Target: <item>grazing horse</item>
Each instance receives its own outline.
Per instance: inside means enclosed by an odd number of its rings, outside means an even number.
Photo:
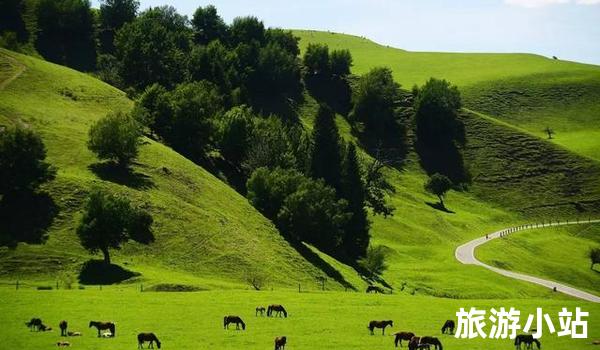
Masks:
[[[98,337],[101,337],[101,331],[104,330],[109,330],[111,334],[111,337],[115,337],[116,333],[116,328],[114,323],[112,322],[108,322],[90,321],[89,326],[90,329],[92,326],[97,328],[98,332]]]
[[[382,328],[382,335],[384,335],[385,329],[388,326],[393,326],[393,321],[391,320],[385,320],[383,321],[370,321],[370,322],[367,328],[370,330],[371,335],[375,334],[374,333],[374,328]]]
[[[385,291],[381,287],[372,285],[369,285],[366,290],[366,293],[370,293],[372,292],[377,293],[384,294]]]
[[[441,330],[443,335],[444,334],[445,334],[447,330],[449,335],[454,333],[455,326],[455,322],[452,320],[447,320],[444,324]]]
[[[69,347],[71,346],[70,342],[66,341],[59,341],[56,343],[58,347]]]
[[[413,336],[409,342],[408,346],[409,350],[416,350],[420,344],[420,337],[414,336],[414,338]]]
[[[61,331],[61,336],[67,336],[67,329],[68,325],[67,321],[64,320],[59,323],[59,327]]]
[[[399,344],[401,348],[402,346],[402,340],[410,341],[415,335],[414,333],[410,332],[399,332],[394,334],[395,338],[394,343],[395,343],[395,347],[398,347]]]
[[[47,326],[43,324],[40,324],[38,328],[38,331],[44,331],[42,332],[48,331],[52,331],[52,327]]]
[[[275,350],[284,350],[287,340],[286,336],[282,336],[280,337],[276,337],[275,340]]]
[[[441,343],[438,338],[434,337],[426,336],[425,337],[421,337],[420,342],[420,344],[428,344],[434,346],[436,350],[443,350],[442,344]]]
[[[239,327],[241,323],[241,325],[243,330],[245,330],[245,324],[242,319],[238,316],[233,316],[229,315],[231,316],[225,316],[224,319],[224,329],[228,329],[229,324],[231,323],[235,323],[236,325],[236,329],[238,330],[240,329]]]
[[[142,349],[143,347],[144,342],[149,342],[148,348],[154,348],[153,345],[155,343],[157,344],[157,348],[160,349],[161,347],[161,343],[154,333],[140,333],[137,335],[138,345],[138,349]]]
[[[255,314],[256,317],[260,312],[261,316],[264,316],[265,311],[266,311],[265,307],[259,306],[260,307],[256,307]]]
[[[39,318],[32,318],[30,321],[25,323],[28,328],[30,328],[31,331],[36,330],[38,330],[39,332],[40,327],[42,324],[42,320]]]
[[[280,316],[281,317],[283,313],[283,315],[286,319],[287,317],[287,312],[283,306],[281,305],[275,304],[271,304],[273,305],[269,305],[267,309],[267,316],[271,317],[272,316],[274,311],[276,312],[276,316]]]
[[[536,344],[538,349],[541,349],[541,344],[539,340],[535,339],[534,339],[533,335],[527,334],[521,334],[516,336],[514,344],[516,349],[521,349],[521,345],[524,344],[526,345],[526,349],[532,349],[534,343]]]

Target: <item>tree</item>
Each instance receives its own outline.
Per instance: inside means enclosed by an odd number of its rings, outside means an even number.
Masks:
[[[115,39],[115,55],[121,64],[121,76],[126,85],[142,89],[154,83],[158,83],[166,87],[171,88],[183,81],[186,75],[186,58],[190,51],[192,31],[187,25],[187,19],[177,13],[173,7],[164,6],[149,9],[143,12],[133,21],[124,25],[117,33]]]
[[[263,22],[252,16],[248,16],[246,17],[236,17],[230,27],[230,33],[232,45],[234,47],[242,43],[251,44],[249,43],[256,42],[261,47],[265,42],[265,28]]]
[[[297,165],[294,149],[286,127],[279,118],[272,116],[268,118],[256,120],[250,142],[248,151],[242,165],[249,174],[262,167],[273,169],[278,167],[285,168],[295,168]]]
[[[139,1],[135,0],[102,0],[100,6],[100,12],[99,37],[101,52],[108,54],[114,54],[115,48],[114,44],[115,34],[123,25],[134,20],[137,14],[139,7]]]
[[[140,126],[131,115],[119,112],[115,113],[110,113],[93,124],[89,131],[88,148],[97,155],[99,159],[106,160],[115,161],[119,167],[125,168],[130,164],[131,160],[137,157],[141,138],[141,133]]]
[[[145,237],[145,241],[152,241],[146,237],[153,237],[151,233],[152,218],[146,211],[133,207],[129,201],[124,197],[118,196],[105,191],[95,189],[90,194],[84,209],[84,213],[77,228],[77,234],[83,247],[93,254],[99,251],[103,253],[105,265],[111,265],[109,249],[120,249],[122,243],[127,241],[130,238]]]
[[[591,268],[592,270],[595,264],[600,264],[600,248],[594,248],[589,250],[589,257],[591,261]]]
[[[363,257],[366,253],[370,238],[369,231],[370,225],[365,207],[366,196],[365,185],[363,181],[355,143],[351,143],[347,148],[342,173],[342,197],[347,200],[350,217],[346,225],[345,230],[344,248],[347,255],[353,258]]]
[[[231,162],[238,164],[244,159],[248,150],[251,137],[254,125],[254,116],[251,108],[246,106],[239,106],[231,109],[222,117],[220,124],[220,136],[219,145],[222,155]]]
[[[206,45],[215,40],[227,41],[228,32],[228,28],[222,18],[218,15],[217,10],[212,4],[205,7],[200,7],[195,11],[191,22],[194,32],[194,43],[201,45]]]
[[[46,161],[46,149],[40,137],[30,129],[26,129],[16,127],[3,130],[0,129],[0,194],[3,200],[19,193],[27,192],[31,192],[37,189],[41,184],[54,179],[56,172]]]
[[[293,169],[288,169],[276,168],[272,171],[267,168],[260,168],[253,172],[247,183],[247,196],[250,203],[260,212],[268,218],[275,221],[280,210],[286,198],[297,190],[298,188],[306,179],[302,174]]]
[[[26,20],[28,10],[31,6],[31,3],[25,0],[5,0],[0,3],[0,33],[4,37],[12,32],[11,36],[14,36],[14,40],[19,43],[24,43],[29,41],[31,33],[29,32]]]
[[[340,138],[337,126],[335,120],[335,113],[327,106],[321,103],[315,120],[313,132],[313,141],[314,145],[311,158],[311,176],[316,179],[323,179],[326,184],[339,191],[341,186],[340,182],[342,161],[341,153]]]
[[[81,70],[93,70],[96,60],[96,53],[94,20],[88,0],[39,0],[35,9],[35,16],[38,28],[36,44],[36,49],[46,59],[52,62],[72,67]]]
[[[390,165],[391,161],[383,157],[380,150],[377,150],[372,160],[367,167],[365,178],[365,189],[366,205],[372,209],[375,215],[382,215],[387,218],[388,216],[393,215],[395,208],[386,201],[386,195],[389,193],[394,193],[395,189],[386,178],[383,170],[385,167]]]
[[[399,130],[397,123],[397,113],[395,105],[400,96],[400,85],[394,81],[391,70],[387,68],[374,68],[370,71],[361,77],[354,91],[353,98],[354,105],[350,115],[350,120],[356,123],[361,123],[364,127],[365,133],[372,135],[381,140],[386,140],[390,135],[397,140],[402,141],[405,137],[405,130]]]
[[[258,63],[255,72],[251,91],[255,94],[258,93],[267,96],[293,96],[297,95],[301,88],[300,73],[300,68],[297,58],[275,43],[270,43],[259,50]]]
[[[269,43],[273,43],[277,45],[283,49],[294,57],[297,57],[300,53],[299,42],[299,38],[293,35],[291,31],[278,28],[268,28],[265,34],[266,40]]]
[[[330,65],[331,73],[337,76],[344,77],[350,74],[350,70],[353,64],[353,60],[350,51],[346,49],[341,50],[332,50],[330,57]]]
[[[207,80],[217,85],[221,93],[225,95],[230,93],[234,86],[238,83],[236,67],[234,66],[236,59],[235,53],[228,49],[218,40],[214,40],[206,46],[196,46],[193,48],[188,61],[188,69],[190,78],[194,81]]]
[[[327,45],[315,43],[309,43],[307,48],[303,57],[303,64],[311,75],[321,75],[328,76],[331,70],[330,69],[329,50]]]
[[[431,176],[425,185],[425,189],[429,192],[435,195],[439,198],[440,203],[442,207],[446,207],[444,205],[443,199],[445,195],[452,187],[452,183],[450,179],[444,175],[437,173]]]
[[[360,266],[369,274],[368,278],[373,278],[382,274],[388,267],[386,263],[387,251],[385,246],[378,245],[380,246],[371,246],[367,249],[366,256],[358,261],[359,266]]]

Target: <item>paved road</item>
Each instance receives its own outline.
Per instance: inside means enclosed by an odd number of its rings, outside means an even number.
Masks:
[[[579,222],[575,221],[542,224],[524,225],[505,229],[489,234],[488,235],[471,241],[458,247],[455,252],[455,256],[457,260],[464,264],[479,265],[497,273],[508,277],[533,283],[552,289],[556,287],[559,292],[584,300],[593,302],[600,303],[600,297],[560,283],[524,274],[501,269],[486,264],[476,259],[474,254],[475,248],[491,240],[499,238],[504,235],[509,235],[522,230],[554,226],[571,225],[593,223],[600,223],[600,219]]]

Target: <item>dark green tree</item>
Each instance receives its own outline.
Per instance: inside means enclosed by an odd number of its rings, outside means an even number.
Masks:
[[[589,254],[588,253],[591,263],[591,267],[589,268],[593,269],[595,264],[600,264],[600,248],[592,248],[594,249],[590,249]]]
[[[263,46],[265,42],[265,28],[263,22],[252,16],[248,16],[246,17],[236,17],[230,27],[230,38],[231,42],[234,47],[242,43],[249,44],[256,42],[259,46]]]
[[[96,59],[96,50],[94,20],[88,0],[39,0],[35,8],[35,16],[38,28],[36,44],[36,49],[46,59],[52,62],[72,67],[79,70],[91,70],[95,67]]]
[[[237,59],[234,52],[228,49],[218,40],[214,40],[206,46],[196,46],[193,48],[188,61],[188,69],[191,81],[207,80],[217,85],[221,93],[225,95],[230,94],[232,89],[238,84],[236,65]]]
[[[339,192],[341,185],[342,170],[341,141],[335,119],[335,113],[327,105],[321,104],[314,122],[313,137],[313,147],[311,159],[311,176],[316,179],[323,179],[327,185],[331,186]]]
[[[301,86],[301,78],[299,62],[296,57],[285,50],[275,43],[270,43],[259,50],[258,61],[251,91],[255,94],[257,93],[271,97],[276,96],[295,96],[299,93]]]
[[[439,200],[442,207],[445,207],[444,203],[444,199],[445,195],[452,187],[452,183],[450,179],[444,175],[437,173],[431,176],[425,185],[425,189],[429,192],[437,196]]]
[[[230,161],[239,165],[246,156],[253,131],[254,125],[254,115],[251,108],[244,106],[239,106],[231,109],[221,118],[220,125],[220,135],[219,146],[223,156]]]
[[[388,267],[386,263],[387,251],[386,247],[382,246],[369,246],[365,256],[358,261],[359,265],[369,274],[368,278],[373,278],[381,275]]]
[[[4,201],[8,197],[12,197],[20,193],[30,193],[34,191],[42,184],[55,178],[56,171],[45,161],[46,157],[46,149],[41,138],[30,129],[18,128],[9,128],[0,131],[0,195]]]
[[[192,26],[194,30],[194,43],[201,45],[206,45],[215,40],[220,40],[227,43],[228,37],[228,28],[222,18],[218,15],[217,10],[212,4],[204,7],[199,7],[195,12],[191,21]]]
[[[100,21],[98,31],[98,36],[100,44],[100,49],[102,53],[114,55],[115,50],[114,41],[116,32],[125,24],[134,20],[137,14],[139,7],[139,1],[135,0],[101,0],[99,16]]]
[[[370,225],[365,207],[366,195],[366,191],[361,172],[360,165],[356,149],[355,143],[350,143],[347,149],[344,161],[342,175],[342,197],[347,200],[350,217],[345,227],[344,249],[347,255],[353,259],[365,256],[370,239],[369,231]]]
[[[287,127],[282,122],[279,118],[273,116],[268,118],[256,120],[251,138],[250,145],[243,164],[244,169],[250,174],[259,168],[264,167],[271,169],[279,167],[284,169],[297,167],[297,161],[294,148],[289,136]]]
[[[328,76],[331,71],[329,55],[329,50],[327,45],[314,43],[309,43],[303,57],[303,64],[311,75],[321,75]]]
[[[265,34],[266,40],[269,43],[273,43],[279,46],[294,57],[297,57],[300,53],[299,42],[299,38],[293,35],[291,31],[278,28],[268,28]]]
[[[180,15],[171,7],[164,6],[149,9],[143,12],[133,21],[124,25],[116,34],[115,43],[116,51],[115,55],[121,64],[121,76],[125,84],[141,90],[154,83],[158,83],[168,88],[172,88],[178,83],[182,82],[186,76],[186,58],[190,52],[192,32],[188,27],[186,18]]]
[[[25,0],[5,0],[0,3],[0,36],[9,33],[13,33],[17,42],[24,43],[28,41],[31,34],[28,30],[26,20],[27,12],[27,8],[31,7],[31,3]]]
[[[93,124],[89,131],[89,137],[87,145],[90,150],[96,154],[99,159],[113,161],[120,167],[124,168],[128,167],[131,161],[137,157],[142,134],[139,125],[131,115],[119,112],[115,113],[110,113]]]
[[[303,175],[294,169],[288,169],[276,168],[272,170],[265,168],[260,168],[253,172],[247,183],[247,196],[250,203],[259,211],[268,218],[275,221],[280,210],[286,198],[297,190],[301,184],[308,181]]]
[[[352,65],[353,65],[353,60],[350,51],[346,49],[340,50],[332,50],[330,57],[330,64],[331,74],[342,77],[348,76],[350,74]]]
[[[104,191],[95,189],[91,192],[84,208],[84,212],[76,231],[83,247],[92,253],[102,252],[105,264],[111,265],[109,249],[120,249],[122,243],[126,242],[129,238],[149,242],[153,239],[151,231],[152,217],[146,211],[132,206],[126,198]]]

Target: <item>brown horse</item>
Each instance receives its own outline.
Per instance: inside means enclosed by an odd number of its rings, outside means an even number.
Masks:
[[[67,329],[68,325],[67,321],[64,320],[59,323],[59,327],[61,331],[61,336],[67,336]]]
[[[533,335],[527,334],[521,334],[516,336],[514,344],[516,349],[521,349],[521,345],[524,344],[526,345],[526,349],[533,349],[533,344],[535,343],[536,344],[538,349],[541,349],[541,342],[533,337]]]
[[[256,307],[255,312],[255,316],[259,316],[258,315],[260,312],[261,316],[264,316],[265,311],[266,311],[265,307],[259,306],[260,307]]]
[[[157,348],[160,349],[161,347],[161,343],[154,333],[140,333],[137,335],[138,345],[138,349],[142,349],[143,347],[144,342],[149,342],[148,348],[154,348],[153,345],[155,343],[157,344]]]
[[[111,337],[115,337],[116,333],[116,328],[114,323],[112,322],[108,322],[90,321],[89,326],[89,328],[94,327],[96,327],[98,331],[98,337],[101,337],[101,331],[104,330],[109,330],[111,334]]]
[[[374,328],[382,328],[382,335],[384,335],[385,329],[388,326],[393,326],[393,321],[391,320],[385,320],[383,321],[370,321],[370,322],[367,328],[370,330],[371,335],[375,334],[374,333]]]
[[[281,305],[275,304],[271,304],[273,305],[269,305],[267,309],[267,316],[271,317],[272,315],[273,317],[273,312],[276,312],[276,316],[280,316],[280,318],[283,314],[283,317],[287,318],[287,312],[283,306]]]
[[[284,350],[287,342],[287,340],[286,336],[282,336],[280,337],[276,337],[275,340],[275,350]]]
[[[425,337],[421,337],[420,342],[420,344],[428,344],[434,346],[436,350],[443,350],[442,344],[441,343],[438,338],[434,337],[426,336]]]
[[[239,327],[241,323],[241,325],[243,330],[245,330],[245,324],[242,319],[238,316],[233,316],[229,315],[231,316],[225,316],[224,319],[224,329],[228,329],[229,324],[234,323],[236,324],[236,329],[238,330],[240,329]]]
[[[449,335],[454,333],[455,326],[455,322],[452,320],[447,320],[444,324],[441,330],[443,335],[447,330]]]
[[[377,293],[384,294],[385,291],[381,287],[372,285],[369,285],[366,290],[366,293],[370,293],[372,292]]]
[[[413,336],[409,342],[408,346],[409,350],[416,350],[420,344],[421,337]]]
[[[36,330],[39,331],[42,324],[42,320],[39,318],[32,318],[30,321],[25,323],[28,328],[30,328],[30,331]]]
[[[410,341],[415,335],[414,333],[410,332],[399,332],[394,334],[395,338],[394,343],[395,343],[395,347],[398,347],[399,344],[401,348],[402,346],[402,340]]]

